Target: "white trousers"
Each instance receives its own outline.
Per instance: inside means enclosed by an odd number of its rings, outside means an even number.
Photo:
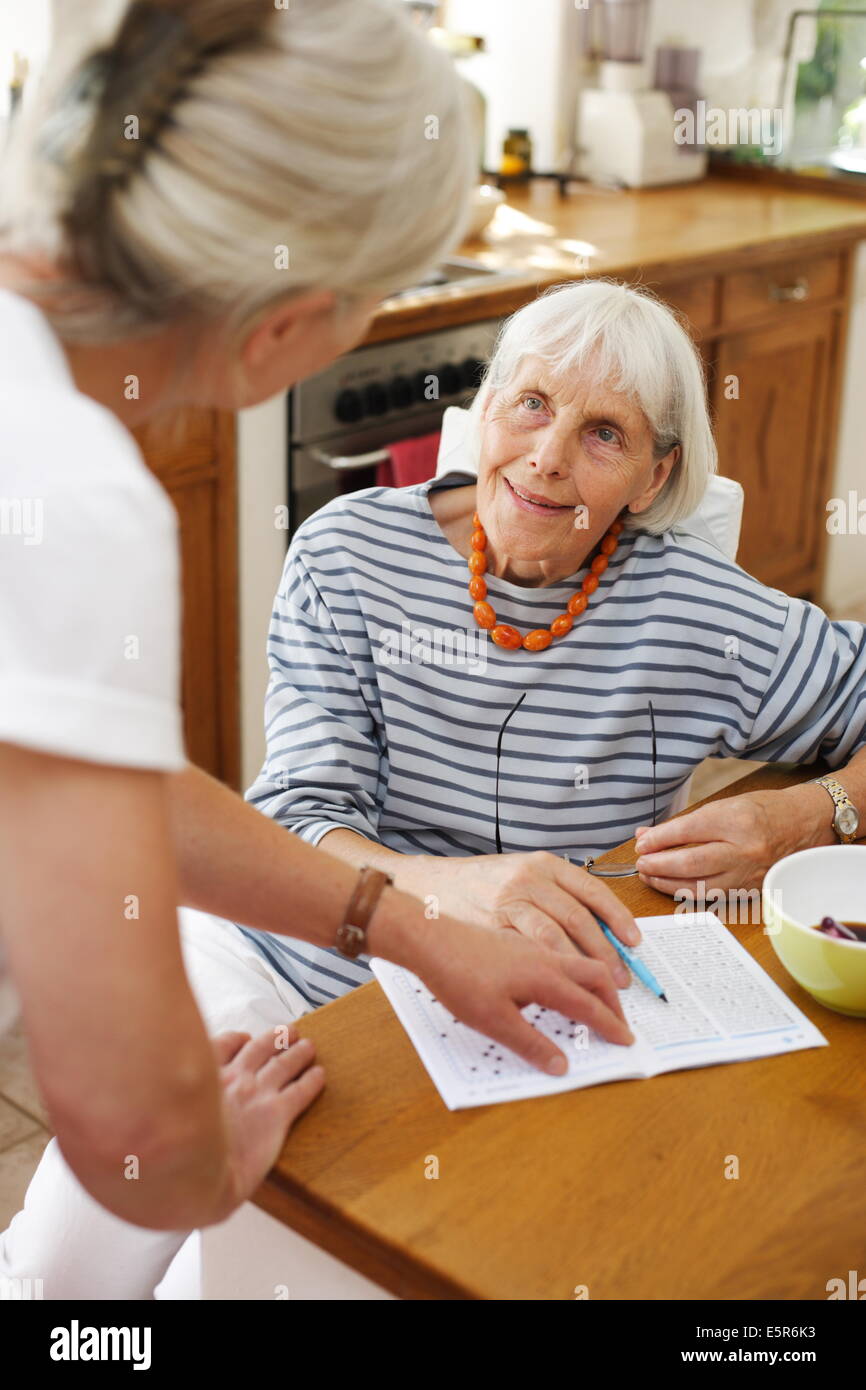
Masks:
[[[85,1191],[64,1160],[56,1140],[50,1140],[26,1194],[24,1207],[0,1238],[0,1278],[41,1280],[44,1299],[125,1300],[150,1299],[191,1232],[158,1232],[134,1226],[107,1212]],[[279,976],[233,924],[187,908],[179,913],[184,961],[190,984],[210,1035],[236,1029],[255,1035],[294,1020],[310,1009],[301,995]],[[192,1238],[177,1263],[195,1280],[197,1237]],[[165,1297],[197,1297],[190,1286],[168,1279]]]

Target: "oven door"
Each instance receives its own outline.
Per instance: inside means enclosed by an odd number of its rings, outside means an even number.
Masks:
[[[355,430],[342,429],[337,433],[309,443],[299,442],[290,445],[289,465],[290,533],[294,533],[304,520],[335,497],[377,485],[378,464],[388,462],[388,447],[406,438],[429,434],[441,429],[444,412],[447,405],[464,404],[471,400],[471,392],[464,400],[451,399],[421,413],[413,411],[410,418],[400,416]]]

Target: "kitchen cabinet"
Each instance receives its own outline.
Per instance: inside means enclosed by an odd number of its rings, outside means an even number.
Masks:
[[[659,294],[688,316],[690,303],[699,306],[700,318],[688,322],[704,358],[721,473],[743,484],[745,499],[738,563],[769,586],[812,599],[819,596],[837,420],[841,352],[844,338],[849,270],[849,252],[813,252],[807,243],[800,254],[781,261],[775,256],[741,269],[702,276],[698,285],[655,286]]]
[[[696,282],[656,283],[651,287],[681,314],[700,349],[705,368],[721,473],[743,484],[745,498],[738,562],[765,584],[799,596],[818,598],[824,550],[826,507],[831,492],[841,356],[846,321],[849,266],[847,253],[812,254],[807,245],[800,255],[780,262],[774,257],[740,270],[702,275]]]
[[[235,418],[231,413],[186,409],[160,418],[135,432],[147,464],[168,492],[179,517],[183,592],[182,639],[182,698],[187,751],[190,761],[234,787],[239,787],[238,602],[237,514]]]
[[[723,324],[739,324],[764,317],[770,309],[776,308],[775,317],[780,323],[788,311],[786,306],[828,303],[838,298],[844,291],[844,256],[837,253],[813,255],[804,250],[798,257],[779,264],[775,259],[742,271],[726,274],[721,281],[721,316]]]
[[[721,473],[742,483],[746,495],[738,563],[766,584],[796,594],[814,596],[818,586],[830,476],[829,438],[834,409],[835,364],[838,355],[839,315],[828,311],[785,317],[774,325],[722,338],[718,343],[714,379],[714,412]],[[737,398],[726,383],[736,382]]]

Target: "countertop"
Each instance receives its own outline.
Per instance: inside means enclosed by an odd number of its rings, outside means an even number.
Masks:
[[[649,284],[670,284],[714,271],[747,267],[775,250],[782,257],[806,240],[816,248],[843,247],[866,237],[866,202],[859,198],[714,175],[691,184],[648,190],[610,190],[574,184],[576,191],[562,198],[554,181],[538,180],[510,192],[481,238],[464,242],[457,253],[511,274],[507,280],[491,277],[436,292],[418,292],[382,303],[364,343],[379,342],[514,312],[544,288],[564,280],[603,275]]]

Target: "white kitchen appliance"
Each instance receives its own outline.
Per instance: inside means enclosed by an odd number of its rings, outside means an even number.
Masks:
[[[650,89],[644,52],[649,0],[604,0],[601,16],[604,34],[598,87],[585,89],[580,97],[578,135],[581,174],[593,182],[637,188],[684,182],[701,177],[706,170],[706,153],[675,142],[675,107],[667,91]]]

